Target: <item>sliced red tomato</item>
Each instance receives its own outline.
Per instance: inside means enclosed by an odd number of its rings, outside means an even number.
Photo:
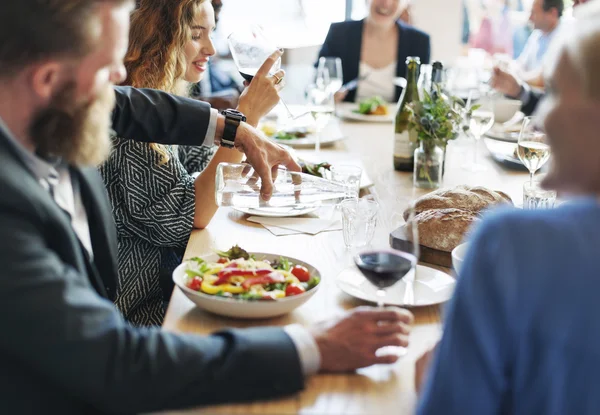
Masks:
[[[291,284],[289,285],[288,285],[285,292],[286,296],[292,296],[301,294],[305,292],[305,291],[304,287],[303,287],[298,284]]]
[[[196,276],[191,280],[189,281],[187,286],[191,289],[199,292],[202,284],[202,278],[198,276]]]
[[[296,265],[292,268],[291,273],[301,282],[308,282],[310,279],[310,274],[307,268],[303,266],[299,265]]]
[[[228,259],[224,257],[220,257],[217,262],[217,263],[222,264],[224,264],[228,262]]]

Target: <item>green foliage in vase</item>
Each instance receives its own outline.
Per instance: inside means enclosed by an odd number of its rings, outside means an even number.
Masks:
[[[468,118],[472,112],[477,109],[477,105],[465,110],[466,105],[462,99],[453,96],[445,97],[439,88],[435,97],[423,90],[423,96],[421,101],[412,103],[409,107],[412,114],[410,124],[417,132],[419,141],[425,141],[426,144],[435,145],[445,148],[448,142],[458,136],[461,128],[466,131],[468,124],[463,127],[463,120]]]

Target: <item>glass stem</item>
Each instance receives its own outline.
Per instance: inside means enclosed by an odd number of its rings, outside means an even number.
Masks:
[[[294,116],[287,105],[284,100],[280,97],[280,101],[281,103],[284,107],[287,113],[289,118],[294,119]]]
[[[315,153],[319,154],[320,153],[321,135],[322,131],[322,127],[319,126],[317,129],[316,135],[315,148]]]
[[[530,186],[533,186],[533,182],[534,174],[536,172],[530,171]]]
[[[474,166],[477,166],[478,164],[478,143],[479,139],[478,137],[474,135],[475,140],[474,147],[473,158],[473,162]]]
[[[386,290],[380,289],[376,291],[377,297],[377,307],[379,308],[383,308],[384,306],[384,299],[386,294],[385,291]]]

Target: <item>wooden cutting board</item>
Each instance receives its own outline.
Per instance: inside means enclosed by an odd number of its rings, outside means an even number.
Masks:
[[[450,268],[452,267],[452,262],[451,253],[435,249],[420,245],[420,256],[419,261],[422,262],[445,267]],[[397,249],[407,248],[411,243],[404,231],[404,227],[401,227],[390,233],[390,244],[392,248]]]

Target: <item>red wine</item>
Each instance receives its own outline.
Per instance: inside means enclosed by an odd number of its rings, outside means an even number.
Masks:
[[[374,251],[362,253],[355,257],[355,263],[365,277],[375,286],[380,289],[388,288],[392,286],[402,279],[412,268],[416,262],[416,258],[412,255],[401,252],[395,253],[387,251]]]
[[[258,70],[258,68],[243,68],[239,70],[240,75],[247,81],[250,83]]]

